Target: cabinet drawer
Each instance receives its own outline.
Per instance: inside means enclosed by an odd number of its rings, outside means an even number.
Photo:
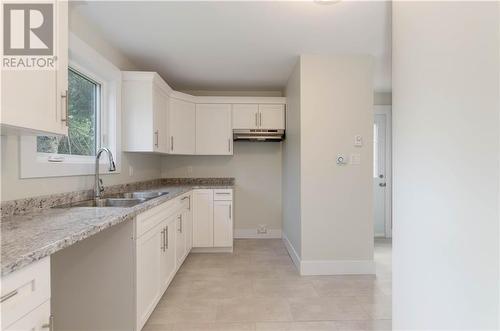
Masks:
[[[165,219],[171,213],[175,211],[176,207],[180,207],[179,199],[173,199],[140,214],[136,218],[136,238],[140,237]]]
[[[1,301],[2,331],[3,330],[40,305],[50,299],[50,257],[45,258],[26,267],[2,278]]]
[[[233,198],[233,190],[231,189],[214,189],[214,201],[218,201],[222,200],[225,201],[232,200]]]

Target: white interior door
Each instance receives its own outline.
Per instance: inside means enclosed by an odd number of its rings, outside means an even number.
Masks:
[[[374,237],[391,237],[392,228],[391,215],[391,186],[390,151],[391,153],[390,144],[390,109],[383,109],[376,112],[374,116],[374,163],[373,167],[374,211]]]

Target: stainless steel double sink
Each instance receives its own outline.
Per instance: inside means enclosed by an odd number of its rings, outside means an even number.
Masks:
[[[100,199],[94,199],[76,202],[68,204],[57,206],[54,208],[61,208],[84,207],[131,207],[149,200],[165,195],[169,193],[168,191],[140,191],[136,192],[129,192],[123,193]]]

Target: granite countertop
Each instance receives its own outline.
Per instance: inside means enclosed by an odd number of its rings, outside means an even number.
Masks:
[[[168,191],[169,194],[152,199],[131,207],[104,207],[100,208],[90,207],[56,208],[39,209],[25,214],[4,216],[1,221],[1,275],[4,276],[10,273],[74,244],[115,225],[128,220],[145,211],[192,190],[199,188],[232,188],[232,184],[226,185],[198,185],[194,184],[188,185],[177,183],[168,185],[159,185],[155,187],[148,187],[148,190],[155,190]]]

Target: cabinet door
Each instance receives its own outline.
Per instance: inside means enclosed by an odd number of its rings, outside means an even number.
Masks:
[[[39,70],[26,69],[2,70],[1,77],[1,126],[13,128],[21,132],[34,133],[32,132],[68,135],[67,118],[67,97],[68,43],[68,3],[64,1],[50,2],[54,3],[53,12],[57,34],[53,43],[53,56],[58,58],[54,63],[53,68],[43,68]]]
[[[168,96],[159,88],[155,86],[153,90],[153,151],[158,152],[166,153],[168,149],[167,138],[167,113],[169,105]]]
[[[184,224],[185,228],[186,244],[186,255],[189,253],[193,245],[192,246],[193,238],[193,230],[192,215],[192,211],[190,206],[189,208],[189,209],[184,210],[182,215],[183,215]],[[191,196],[189,196],[189,199],[191,200]],[[191,206],[191,201],[190,202],[189,200],[189,202]]]
[[[176,226],[176,240],[175,238],[176,246],[176,257],[178,266],[180,266],[182,263],[186,254],[186,243],[185,226],[182,212],[177,215]]]
[[[232,201],[214,201],[214,247],[233,247],[233,218]]]
[[[194,103],[189,102],[173,98],[170,98],[169,117],[168,121],[169,131],[169,154],[195,154],[195,131],[196,119],[195,121],[196,108]]]
[[[165,222],[163,224],[162,232],[161,232],[164,242],[162,246],[161,257],[160,272],[161,270],[160,278],[161,284],[161,288],[162,292],[167,288],[175,273],[176,269],[175,243],[176,229],[175,227],[176,223],[175,217],[171,217]]]
[[[231,109],[231,105],[227,104],[196,104],[196,154],[201,155],[233,155],[232,142],[232,132]]]
[[[259,105],[259,128],[264,129],[285,129],[285,112],[284,105]]]
[[[162,232],[164,224],[163,223],[149,231],[137,240],[137,260],[137,314],[139,325],[143,325],[155,307],[160,291],[160,273],[161,257],[163,242]]]
[[[234,104],[232,107],[232,111],[233,129],[256,129],[258,126],[258,104]]]
[[[51,322],[50,300],[44,303],[8,327],[1,330],[8,331],[29,331],[40,331],[53,330],[51,326],[52,320]]]
[[[193,247],[213,247],[213,219],[213,190],[195,190],[193,194]]]

